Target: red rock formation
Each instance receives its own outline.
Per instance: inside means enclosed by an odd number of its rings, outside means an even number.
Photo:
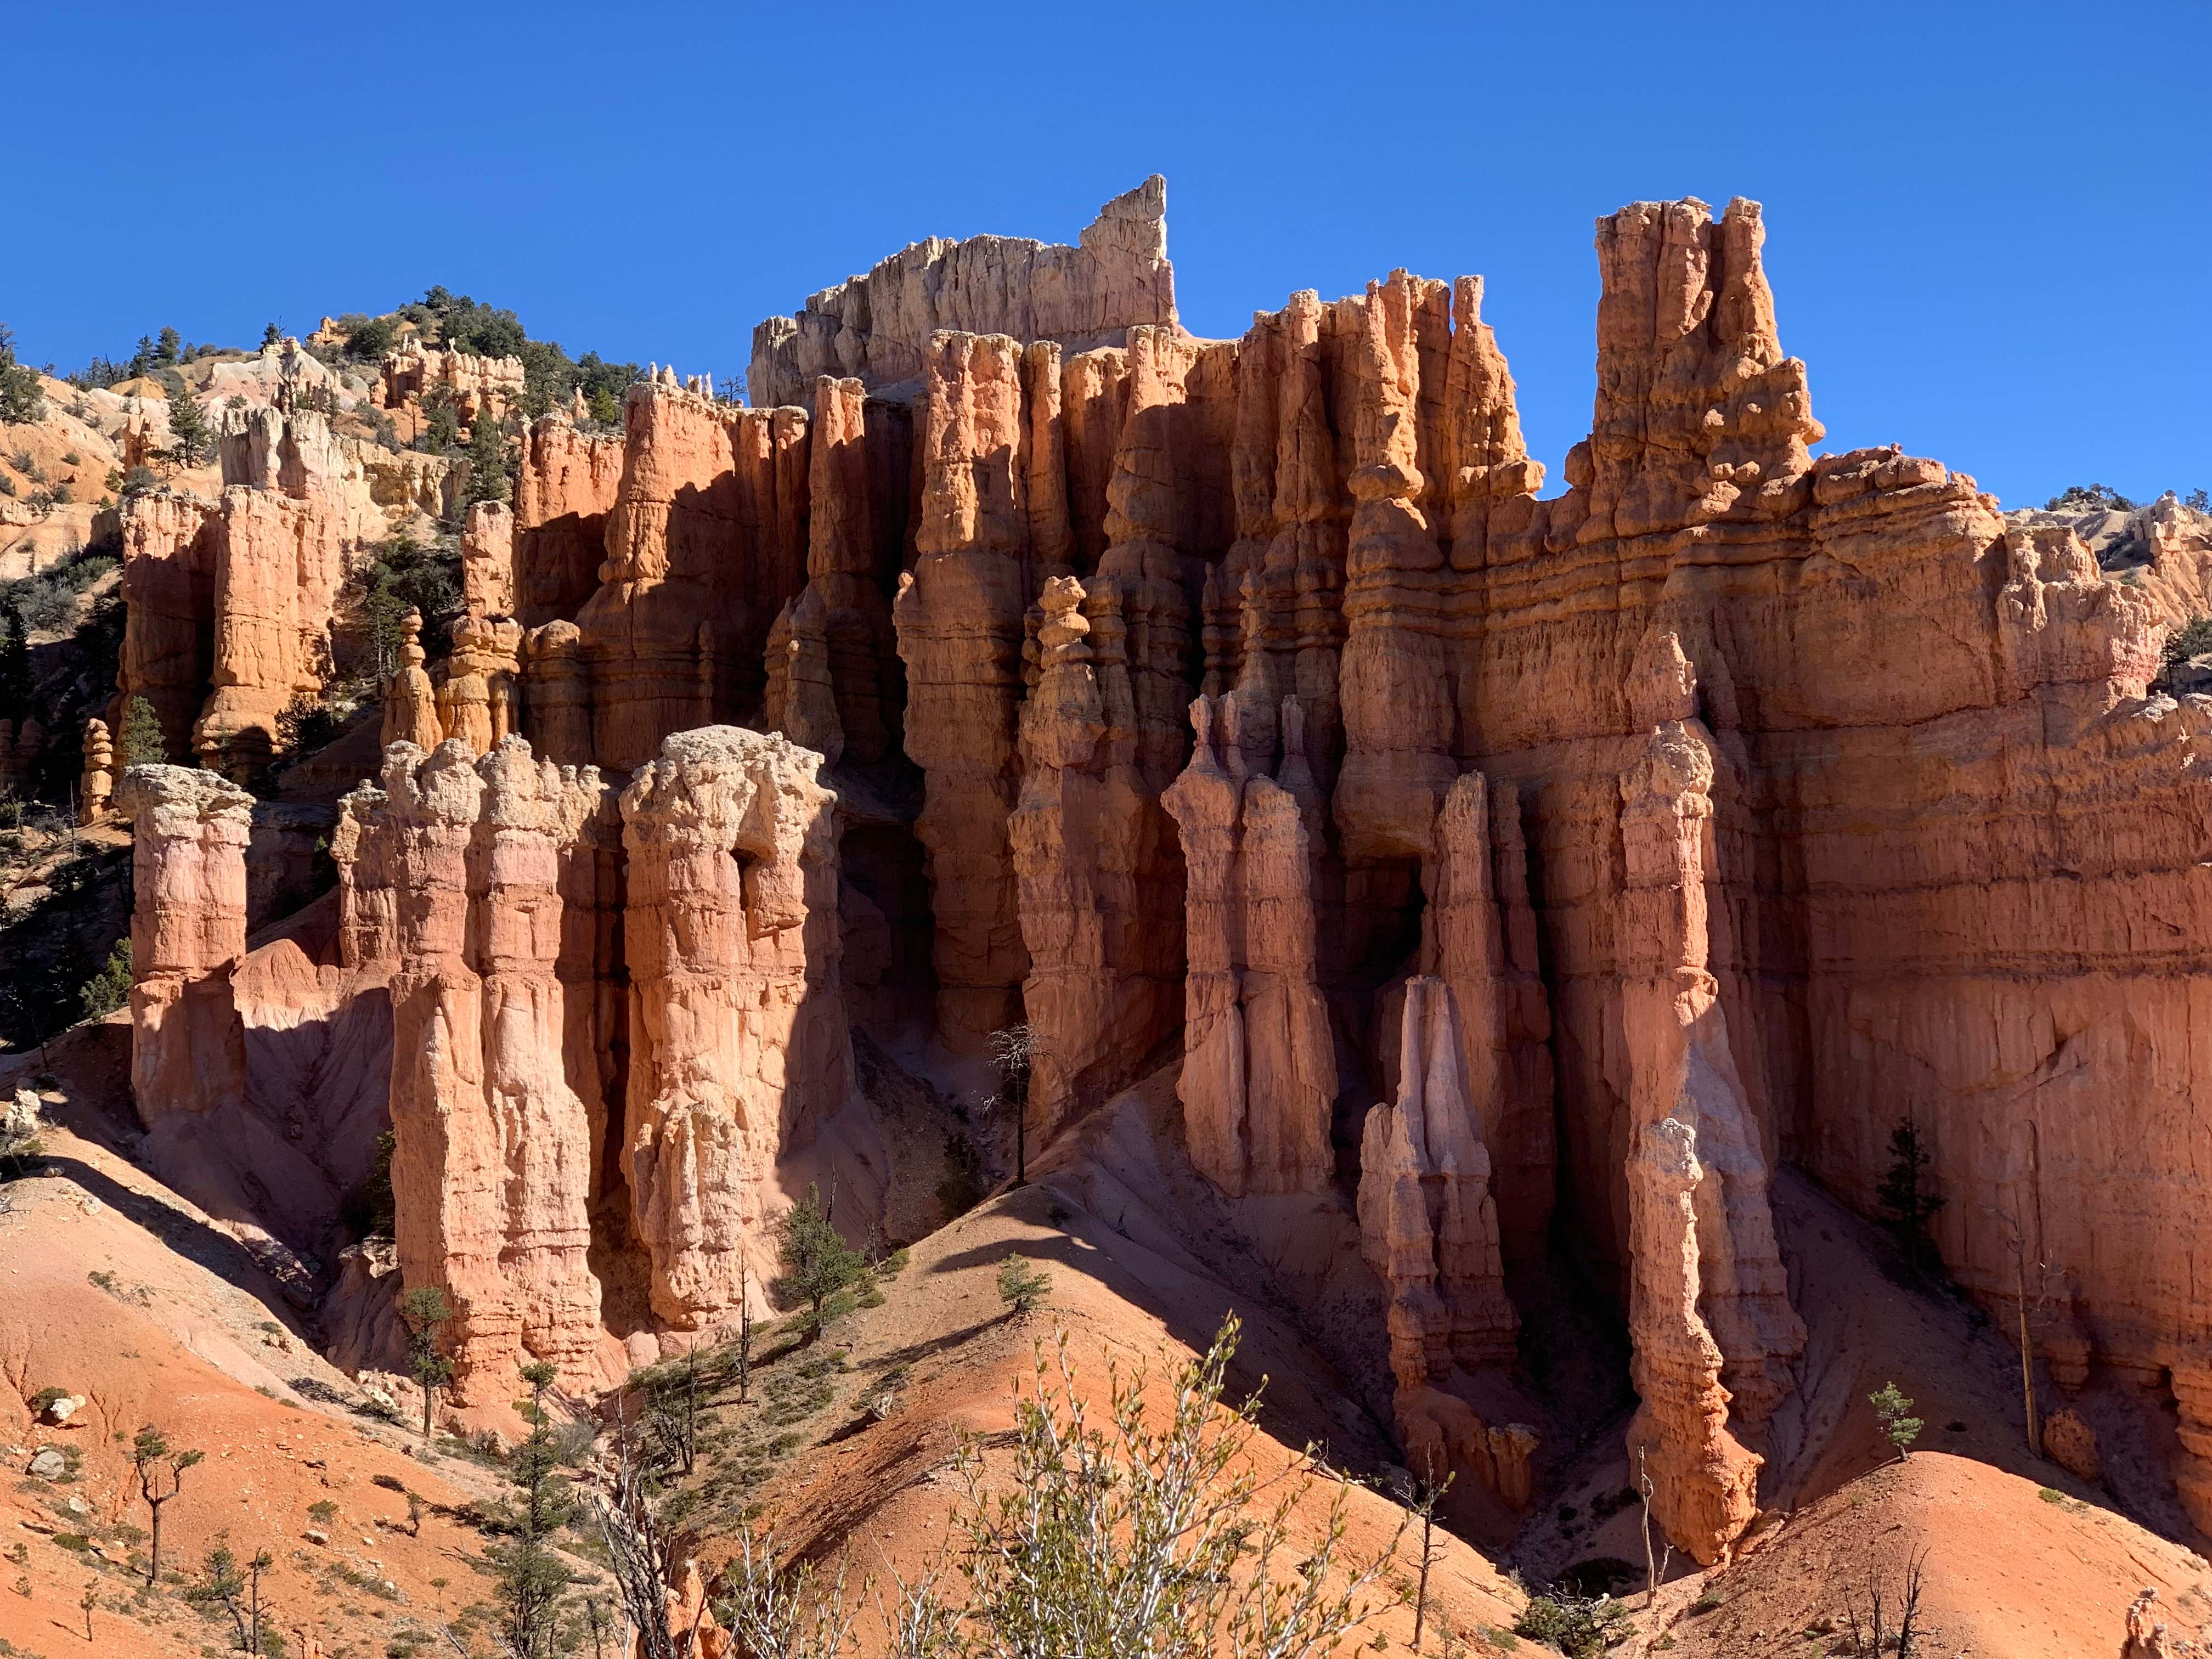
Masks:
[[[513,613],[529,629],[558,619],[573,619],[599,586],[601,564],[607,556],[605,526],[623,478],[625,446],[621,436],[585,434],[567,420],[548,416],[533,423],[524,439],[515,490],[513,566],[516,589]]]
[[[111,725],[119,732],[130,701],[143,696],[155,712],[171,757],[190,756],[191,727],[198,714],[214,656],[215,577],[220,526],[215,509],[196,498],[169,491],[154,491],[132,497],[123,504],[123,589],[126,622],[118,672],[118,696]]]
[[[525,388],[526,368],[520,358],[495,358],[410,341],[381,360],[379,380],[370,386],[370,404],[390,412],[402,441],[410,441],[426,426],[428,405],[441,398],[450,400],[463,427],[471,426],[482,414],[499,418],[519,404]]]
[[[819,757],[779,738],[724,726],[673,735],[622,795],[623,838],[629,859],[623,931],[630,981],[630,1066],[623,1161],[635,1207],[635,1233],[650,1257],[653,1311],[678,1329],[699,1329],[737,1309],[746,1270],[755,1288],[775,1275],[774,1243],[765,1231],[778,1158],[805,1144],[846,1105],[851,1075],[849,1041],[839,991],[838,871],[831,797],[815,780]]]
[[[1283,1194],[1334,1214],[1352,1194],[1355,1115],[1385,1101],[1358,1173],[1397,1336],[1345,1328],[1348,1361],[1393,1349],[1402,1437],[1506,1493],[1526,1491],[1528,1445],[1486,1389],[1509,1357],[1500,1274],[1541,1262],[1558,1224],[1630,1308],[1651,1465],[1669,1532],[1702,1559],[1723,1551],[1749,1510],[1763,1422],[1787,1392],[1796,1339],[1763,1196],[1767,1170],[1790,1160],[1870,1210],[1899,1118],[1917,1123],[1945,1205],[1933,1231],[1948,1271],[1992,1304],[2014,1296],[2013,1229],[2068,1278],[2070,1305],[2040,1335],[2063,1388],[2099,1370],[2174,1395],[2191,1512],[2212,1527],[2212,1380],[2189,1262],[2203,1224],[2185,1181],[2203,1113],[2193,988],[2212,924],[2203,793],[2212,702],[2148,695],[2165,631],[2206,590],[2179,507],[2145,518],[2142,586],[2106,579],[2069,521],[2005,521],[1969,478],[1891,449],[1819,457],[1804,368],[1781,349],[1754,204],[1638,204],[1601,222],[1597,402],[1559,497],[1543,501],[1477,281],[1394,276],[1340,302],[1299,293],[1232,343],[1173,330],[1153,197],[1070,251],[997,241],[921,245],[760,334],[753,389],[809,410],[732,409],[660,372],[629,394],[621,441],[540,422],[526,451],[512,545],[519,641],[464,634],[448,717],[493,741],[492,684],[520,662],[521,730],[558,762],[659,769],[637,786],[624,930],[639,1012],[626,1050],[602,1017],[627,991],[613,935],[625,871],[605,848],[589,866],[593,945],[562,951],[554,976],[602,1011],[563,1031],[565,1073],[629,1092],[589,1192],[605,1259],[647,1255],[660,1324],[715,1318],[807,1133],[848,1094],[835,961],[841,909],[868,950],[873,1008],[938,1000],[930,1064],[1026,1014],[1043,1046],[1035,1098],[1042,1133],[1132,1080],[1183,1018],[1181,1097],[1190,1158],[1256,1227]],[[143,687],[180,738],[223,632],[270,641],[232,698],[260,720],[312,672],[323,532],[288,488],[317,447],[261,434],[225,602],[211,597],[221,522],[171,496],[126,514],[125,688]],[[672,736],[734,718],[837,757],[830,783],[890,879],[841,895],[823,784],[746,786],[797,804],[742,842],[717,778],[804,772],[799,762],[663,750]],[[413,878],[344,825],[349,949],[376,951]],[[1396,1121],[1449,1098],[1459,1175]],[[880,993],[927,925],[935,973]],[[764,869],[807,889],[793,903],[745,896]],[[404,672],[396,718],[416,736],[425,687]],[[904,836],[917,769],[925,898]]]
[[[383,841],[398,963],[391,981],[394,1048],[391,1097],[398,1259],[408,1284],[445,1288],[455,1310],[447,1337],[455,1362],[454,1399],[466,1406],[511,1400],[526,1355],[550,1359],[574,1383],[597,1380],[592,1356],[599,1335],[599,1283],[588,1268],[595,1141],[590,1113],[565,1076],[568,989],[556,969],[564,942],[564,866],[594,860],[594,837],[612,835],[612,800],[594,771],[540,763],[517,737],[480,758],[454,741],[428,757],[405,744],[387,751],[381,799],[354,797],[354,859],[364,834]],[[351,931],[362,955],[382,951],[381,923],[356,895]]]
[[[1620,779],[1626,889],[1620,907],[1623,963],[1622,1018],[1632,1139],[1626,1171],[1637,1255],[1630,1312],[1634,1371],[1643,1405],[1628,1434],[1631,1460],[1650,1457],[1654,1510],[1675,1540],[1706,1564],[1724,1553],[1756,1510],[1752,1485],[1759,1462],[1729,1431],[1730,1413],[1755,1435],[1792,1384],[1790,1368],[1803,1348],[1804,1331],[1791,1306],[1767,1202],[1768,1169],[1730,1046],[1717,981],[1707,969],[1712,906],[1714,744],[1697,714],[1696,676],[1672,633],[1650,641],[1629,694],[1632,716],[1654,726],[1643,756]]]
[[[253,799],[244,790],[209,772],[168,765],[134,766],[125,772],[119,805],[133,821],[132,1021],[132,1089],[139,1115],[150,1128],[173,1115],[205,1113],[240,1100],[245,1088],[244,1056],[231,980],[246,947],[246,854]]]
[[[902,582],[894,611],[898,646],[908,675],[907,755],[924,770],[927,796],[915,828],[929,854],[939,1027],[947,1042],[971,1046],[1017,1018],[1015,991],[1029,967],[1019,926],[1017,884],[1006,828],[1018,793],[1017,712],[1022,695],[1021,652],[1029,592],[1029,520],[1018,458],[1024,429],[1020,348],[1007,337],[939,333],[931,339],[926,367],[927,396],[920,446],[924,481],[914,569]]]
[[[1391,1369],[1397,1382],[1397,1413],[1413,1466],[1431,1481],[1453,1470],[1466,1472],[1516,1509],[1528,1501],[1535,1434],[1523,1424],[1488,1425],[1461,1394],[1485,1372],[1504,1373],[1516,1364],[1518,1319],[1505,1294],[1490,1158],[1482,1140],[1468,1079],[1454,991],[1442,981],[1417,975],[1404,988],[1396,1103],[1376,1105],[1367,1115],[1362,1139],[1358,1206],[1362,1254],[1387,1289]]]
[[[98,823],[106,817],[114,786],[114,748],[106,723],[95,718],[88,720],[82,744],[82,770],[81,793],[82,816],[88,823]]]
[[[763,654],[773,619],[804,584],[806,541],[806,419],[802,410],[747,410],[659,383],[633,386],[627,404],[628,436],[622,484],[609,519],[603,584],[576,617],[592,695],[594,761],[624,772],[652,757],[664,736],[734,714],[758,716],[764,682]]]
[[[921,376],[934,334],[943,330],[1055,341],[1075,348],[1118,343],[1132,324],[1175,324],[1173,274],[1165,254],[1165,182],[1158,175],[1108,203],[1073,247],[989,234],[957,241],[932,237],[915,243],[872,269],[812,296],[797,316],[770,318],[756,327],[747,387],[763,406],[802,403],[817,375],[856,376],[873,387]]]
[[[1287,698],[1280,718],[1285,750],[1276,777],[1244,774],[1241,693],[1218,700],[1200,697],[1190,709],[1197,739],[1190,764],[1162,799],[1179,827],[1189,885],[1183,1067],[1178,1086],[1190,1156],[1201,1172],[1228,1194],[1324,1191],[1334,1175],[1328,1124],[1339,1084],[1328,1013],[1318,980],[1320,941],[1315,896],[1321,803],[1305,757],[1300,705]]]

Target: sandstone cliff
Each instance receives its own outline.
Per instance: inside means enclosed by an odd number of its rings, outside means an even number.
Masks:
[[[465,1386],[495,1399],[524,1351],[586,1370],[602,1329],[633,1344],[724,1319],[764,1263],[765,1228],[802,1176],[842,1170],[841,1223],[864,1235],[899,1182],[850,1055],[853,1022],[958,1089],[991,1034],[1026,1021],[1037,1056],[1026,1125],[1036,1146],[1164,1066],[1176,1078],[1169,1138],[1257,1248],[1337,1247],[1364,1285],[1328,1340],[1407,1449],[1517,1506],[1532,1496],[1547,1430],[1516,1340],[1546,1261],[1569,1254],[1622,1308],[1658,1516],[1700,1561],[1726,1554],[1751,1518],[1771,1425],[1792,1419],[1802,1341],[1766,1194],[1788,1163],[1870,1211],[1901,1119],[1931,1152],[1942,1261],[1972,1294],[2007,1308],[2021,1249],[2063,1276],[2064,1306],[2036,1338],[2061,1385],[2116,1372],[2179,1413],[2183,1497],[2212,1526],[2212,1377],[2186,1262],[2201,1224],[2185,1182],[2203,1117],[2192,986],[2212,924],[2202,830],[2212,700],[2149,694],[2166,630],[2203,589],[2177,519],[2153,587],[2107,579],[2069,524],[2008,522],[1968,477],[1889,449],[1820,456],[1805,365],[1782,350],[1755,204],[1638,203],[1599,222],[1598,398],[1559,495],[1543,499],[1479,281],[1395,274],[1342,301],[1298,293],[1235,341],[1200,341],[1175,327],[1157,187],[1145,186],[1068,251],[995,240],[921,244],[757,334],[749,409],[661,374],[630,390],[619,441],[541,421],[526,445],[516,511],[471,526],[468,615],[445,667],[402,665],[381,798],[358,797],[338,842],[349,951],[390,965],[402,1056],[391,1077],[407,1271],[464,1301]],[[152,497],[131,517],[126,678],[172,722],[246,732],[314,672],[314,614],[345,520],[287,490],[319,451],[300,426],[216,505]],[[559,933],[499,944],[513,907]],[[215,983],[215,958],[163,971]]]

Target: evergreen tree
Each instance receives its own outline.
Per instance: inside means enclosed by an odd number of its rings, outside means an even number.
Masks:
[[[153,362],[162,364],[174,364],[181,359],[181,337],[178,330],[172,326],[164,326],[160,332],[158,347],[154,355]]]
[[[1924,1426],[1924,1420],[1909,1414],[1914,1401],[1904,1395],[1893,1382],[1889,1382],[1869,1397],[1878,1418],[1883,1437],[1897,1447],[1900,1462],[1909,1457],[1911,1445]]]
[[[186,466],[197,466],[209,458],[215,446],[215,434],[203,405],[181,380],[171,392],[167,404],[175,456]]]
[[[483,502],[502,502],[509,500],[510,489],[507,470],[507,447],[499,424],[489,410],[483,410],[473,422],[467,452],[469,465],[463,494],[464,508]]]
[[[844,1241],[822,1203],[817,1188],[811,1185],[805,1195],[780,1218],[775,1226],[784,1272],[775,1289],[783,1296],[805,1301],[811,1308],[811,1323],[818,1331],[830,1298],[858,1281],[866,1271],[865,1259]]]
[[[426,1443],[431,1438],[434,1391],[450,1382],[453,1373],[453,1361],[437,1351],[437,1328],[452,1318],[452,1310],[443,1291],[434,1285],[408,1289],[399,1298],[399,1312],[409,1330],[409,1359],[410,1371],[423,1391],[422,1434]]]
[[[273,346],[280,343],[282,337],[281,331],[278,324],[272,322],[265,325],[262,344],[265,346]]]
[[[20,607],[11,605],[7,611],[3,626],[0,626],[0,718],[21,721],[28,714],[33,691],[33,678],[27,624]]]
[[[43,420],[46,410],[37,372],[16,361],[12,330],[0,323],[0,423],[29,423]]]
[[[485,1552],[498,1573],[501,1645],[511,1659],[550,1659],[573,1649],[562,1631],[563,1603],[574,1578],[551,1548],[552,1536],[576,1514],[576,1500],[559,1473],[560,1458],[544,1398],[556,1375],[551,1364],[539,1361],[522,1368],[522,1377],[532,1386],[532,1434],[517,1447],[509,1462],[509,1477],[518,1493],[505,1518],[513,1528],[513,1538]]]
[[[136,696],[127,706],[123,727],[118,741],[118,754],[124,769],[137,765],[168,763],[170,758],[160,720],[151,703],[143,696]]]
[[[150,1514],[150,1539],[148,1580],[149,1586],[159,1583],[163,1508],[180,1493],[182,1473],[203,1462],[205,1454],[198,1449],[176,1449],[160,1431],[150,1425],[142,1427],[126,1450]]]
[[[1917,1270],[1922,1267],[1928,1253],[1927,1226],[1946,1201],[1936,1194],[1927,1175],[1931,1158],[1922,1144],[1917,1126],[1908,1119],[1900,1121],[1893,1130],[1889,1140],[1892,1164],[1877,1188],[1878,1201],[1891,1218],[1893,1227],[1906,1253],[1908,1264]]]
[[[101,1019],[124,1006],[133,981],[132,945],[127,936],[115,943],[103,969],[80,988],[80,998],[85,1018]]]

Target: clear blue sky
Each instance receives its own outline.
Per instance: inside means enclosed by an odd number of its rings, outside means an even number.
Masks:
[[[436,283],[517,310],[532,332],[567,347],[725,374],[743,366],[752,323],[922,234],[997,231],[1070,240],[1101,201],[1155,170],[1170,179],[1170,241],[1186,325],[1228,335],[1299,287],[1343,294],[1400,264],[1434,277],[1481,271],[1534,451],[1553,465],[1587,427],[1593,380],[1593,217],[1639,197],[1763,200],[1785,347],[1808,360],[1831,448],[1896,441],[1972,472],[2015,506],[2094,478],[2139,496],[2212,483],[2212,5],[2200,0],[1832,6],[1575,3],[1451,6],[675,4],[17,4],[6,22],[10,238],[0,263],[0,308],[27,360],[72,367],[171,323],[189,339],[251,343],[269,319],[304,333],[322,312],[388,309]]]

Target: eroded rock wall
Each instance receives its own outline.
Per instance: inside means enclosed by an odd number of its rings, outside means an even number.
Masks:
[[[1917,1124],[1946,1203],[1934,1232],[1949,1272],[1993,1304],[2013,1294],[2016,1237],[2063,1278],[2063,1310],[2038,1338],[2064,1386],[2103,1366],[2175,1396],[2188,1503],[2212,1522],[2212,1391],[2190,1259],[2202,1224],[2185,1181],[2207,1107],[2191,1063],[2212,906],[2203,833],[2210,701],[2148,695],[2166,629],[2203,588],[2192,520],[2152,514],[2144,586],[2108,579],[2069,522],[2004,520],[1970,477],[1890,448],[1820,456],[1805,367],[1781,347],[1756,204],[1638,203],[1599,222],[1598,383],[1591,431],[1546,500],[1477,279],[1393,275],[1342,301],[1297,293],[1234,342],[1199,341],[1174,327],[1157,199],[1140,191],[1072,251],[1002,241],[921,245],[761,331],[747,410],[659,374],[629,393],[620,440],[551,421],[532,432],[511,538],[485,523],[446,691],[406,679],[403,726],[631,778],[624,851],[600,847],[589,877],[594,945],[560,957],[553,980],[599,989],[589,1036],[563,1015],[568,1087],[597,1122],[593,1248],[647,1261],[651,1320],[691,1329],[730,1308],[795,1148],[846,1099],[840,915],[872,958],[871,1008],[935,1006],[915,1036],[951,1065],[1019,1019],[1038,1042],[1031,1129],[1045,1138],[1179,1050],[1182,1139],[1193,1162],[1255,1228],[1286,1199],[1356,1220],[1380,1319],[1343,1339],[1396,1385],[1401,1436],[1518,1502],[1534,1442],[1515,1414],[1512,1285],[1562,1248],[1627,1308],[1645,1442],[1671,1534],[1702,1559],[1727,1551],[1751,1510],[1765,1425],[1790,1396],[1799,1339],[1764,1200],[1768,1171],[1790,1160],[1871,1211],[1898,1121]],[[187,655],[224,657],[197,585],[212,583],[222,518],[149,499],[134,509],[127,680],[177,705]],[[376,951],[424,880],[355,836],[346,938]],[[264,443],[247,540],[313,587],[282,480],[307,464]],[[269,635],[264,705],[314,645],[272,588],[236,626]],[[879,872],[927,860],[921,894],[840,881],[842,836]],[[927,940],[907,998],[878,994],[895,930]],[[575,1081],[596,1042],[600,1108]]]
[[[696,1329],[736,1311],[748,1282],[756,1289],[778,1271],[769,1233],[773,1167],[844,1108],[852,1084],[851,1046],[839,988],[838,872],[833,798],[816,780],[821,757],[775,736],[719,725],[674,735],[633,779],[620,802],[629,875],[623,928],[630,983],[630,1064],[623,1154],[638,1238],[650,1256],[652,1309],[677,1329]]]
[[[991,234],[956,240],[931,237],[910,245],[870,270],[814,295],[795,316],[770,318],[756,327],[747,384],[752,398],[764,406],[803,404],[817,375],[860,378],[872,387],[914,379],[922,374],[932,335],[942,331],[1010,335],[1024,341],[1050,340],[1077,348],[1121,342],[1123,331],[1135,324],[1175,324],[1173,276],[1165,250],[1165,181],[1157,175],[1105,204],[1074,247]]]

